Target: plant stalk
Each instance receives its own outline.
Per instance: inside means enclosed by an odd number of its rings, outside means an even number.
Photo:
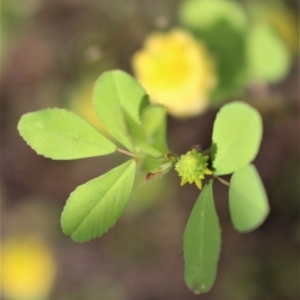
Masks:
[[[131,152],[128,151],[120,148],[117,148],[117,151],[121,153],[125,154],[132,157],[137,158],[137,156]]]
[[[219,177],[214,175],[213,177],[219,181],[226,186],[230,187],[230,183],[227,181]]]

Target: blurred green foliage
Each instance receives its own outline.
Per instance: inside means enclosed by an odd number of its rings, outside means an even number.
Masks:
[[[264,7],[260,2],[249,2],[250,8],[246,5],[242,5],[238,1],[216,0],[187,0],[183,2],[179,12],[179,18],[182,24],[190,30],[201,40],[206,43],[214,55],[219,81],[217,86],[212,95],[212,103],[221,103],[232,97],[239,95],[254,82],[271,83],[278,82],[286,77],[291,67],[291,62],[292,56],[288,49],[289,45],[294,45],[299,33],[297,26],[297,22],[293,21],[293,14],[289,13],[291,18],[286,18],[284,10],[282,13],[286,22],[280,22],[280,14],[271,18],[269,10],[276,12],[276,7],[280,7],[280,3],[272,2],[266,3]],[[264,15],[255,13],[264,9]],[[287,31],[284,27],[289,28]]]

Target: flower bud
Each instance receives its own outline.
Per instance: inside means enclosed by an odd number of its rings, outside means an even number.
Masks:
[[[202,179],[204,179],[205,175],[213,174],[213,172],[208,169],[208,160],[209,156],[205,156],[201,153],[195,149],[193,149],[180,157],[175,167],[175,169],[178,173],[181,178],[181,185],[188,183],[192,184],[194,181],[197,186],[200,190],[202,187]]]

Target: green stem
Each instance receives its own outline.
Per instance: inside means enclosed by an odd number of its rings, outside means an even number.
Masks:
[[[117,151],[124,154],[128,155],[132,157],[137,158],[137,156],[131,152],[128,151],[120,148],[117,148]]]
[[[230,187],[230,183],[227,181],[217,176],[213,175],[213,178],[217,179],[219,181],[226,186]]]
[[[203,155],[207,155],[210,154],[211,150],[211,148],[209,148],[202,152]]]

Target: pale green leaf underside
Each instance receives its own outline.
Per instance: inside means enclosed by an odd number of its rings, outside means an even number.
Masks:
[[[214,174],[219,175],[230,174],[248,164],[254,159],[258,152],[262,136],[262,122],[261,117],[257,110],[245,103],[241,102],[233,102],[223,106],[217,115],[214,123],[213,134],[213,162]]]
[[[143,102],[148,97],[143,89],[131,76],[124,72],[119,70],[116,70],[103,73],[96,82],[94,88],[93,99],[97,114],[101,122],[112,136],[129,150],[134,151],[134,145],[128,130],[128,126],[125,115],[128,115],[133,122],[142,127],[140,119],[140,109]]]
[[[185,277],[186,284],[191,290],[197,294],[208,292],[212,286],[215,280],[221,245],[221,229],[219,223],[218,216],[215,208],[212,189],[213,181],[211,180],[203,189],[192,211],[187,224],[184,235],[184,243]]]
[[[166,111],[164,107],[156,105],[152,105],[145,108],[142,113],[142,117],[141,117],[147,140],[146,142],[150,145],[156,149],[161,152],[161,155],[167,153],[168,149],[166,142]]]
[[[63,232],[71,237],[74,241],[81,242],[85,242],[100,236],[106,232],[115,224],[122,214],[127,204],[134,181],[136,164],[134,160],[131,160],[113,169],[107,173],[84,184],[78,187],[71,194],[62,213],[61,222]]]
[[[162,106],[156,105],[152,105],[145,108],[142,114],[142,123],[146,133],[149,136],[153,136],[159,129],[162,125],[164,121],[166,112],[164,107]]]
[[[102,135],[99,131],[86,121],[77,115],[64,109],[52,108],[30,113],[23,115],[18,125],[18,129],[20,134],[23,138],[37,153],[46,157],[58,160],[68,160],[105,155],[116,151],[116,146],[108,139]]]
[[[229,191],[229,204],[231,217],[234,227],[241,232],[248,232],[256,228],[262,224],[269,212],[269,206],[267,196],[262,182],[256,169],[253,165],[249,165],[235,172],[231,179]]]
[[[262,24],[255,24],[249,33],[247,40],[247,56],[250,75],[253,79],[266,81],[272,83],[282,80],[287,74],[291,65],[291,60],[288,48],[284,43],[284,42],[276,32],[266,25]]]

